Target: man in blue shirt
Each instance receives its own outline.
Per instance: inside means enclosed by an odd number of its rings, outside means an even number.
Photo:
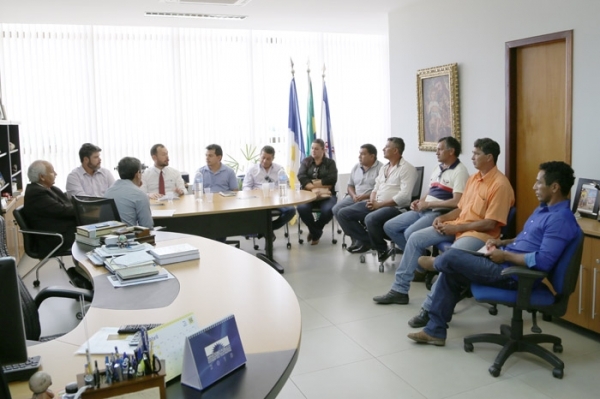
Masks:
[[[237,178],[234,171],[226,165],[222,164],[223,151],[220,145],[212,144],[206,147],[206,165],[200,168],[196,173],[202,173],[204,189],[210,188],[211,192],[214,193],[229,191],[238,191],[239,189]]]
[[[575,179],[573,169],[564,162],[555,161],[542,164],[533,188],[541,204],[527,220],[522,231],[515,239],[509,240],[491,239],[486,242],[487,252],[485,257],[472,255],[459,249],[452,248],[436,258],[433,267],[441,273],[432,296],[432,303],[429,312],[429,321],[424,329],[417,333],[408,334],[409,338],[419,343],[425,343],[441,346],[445,345],[447,324],[451,319],[455,305],[460,299],[461,293],[471,282],[511,289],[517,289],[516,279],[501,275],[502,270],[511,266],[520,266],[548,272],[553,268],[566,247],[576,237],[580,229],[570,209],[568,196]]]

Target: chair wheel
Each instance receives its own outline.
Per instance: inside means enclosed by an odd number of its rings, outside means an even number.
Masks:
[[[301,228],[299,231],[300,234],[303,234],[303,230]]]
[[[287,238],[289,237],[289,234],[288,233],[284,233],[284,237]]]
[[[258,250],[259,249],[259,245],[254,245],[254,250]]]
[[[385,265],[381,264],[379,266],[379,272],[382,273],[384,272],[384,266]]]
[[[360,263],[365,263],[366,261],[365,256],[361,254],[360,257]]]
[[[335,239],[332,239],[332,244],[337,244],[337,239],[333,238]]]
[[[337,233],[340,234],[342,234],[342,230],[341,229],[337,229]]]
[[[342,249],[346,249],[347,248],[347,244],[345,243],[342,244]]]
[[[82,312],[77,312],[76,314],[76,318],[79,320],[82,320],[83,319],[83,315]]]
[[[498,311],[497,307],[493,306],[489,308],[488,313],[491,315],[496,316],[498,313]]]
[[[299,244],[303,244],[304,242],[304,240],[302,239],[300,239],[298,240]]]
[[[291,249],[291,243],[287,243],[287,246],[286,246],[288,250]]]
[[[554,368],[552,373],[554,377],[558,379],[562,379],[564,375],[564,369]]]
[[[553,352],[558,353],[562,353],[563,351],[563,346],[560,344],[554,344],[553,347]]]
[[[494,377],[498,377],[500,374],[500,368],[495,365],[492,365],[488,370],[490,374]]]
[[[464,344],[464,348],[465,352],[472,352],[474,351],[474,347],[472,343],[468,342],[465,342]]]
[[[40,282],[39,280],[35,280],[33,283],[34,288],[35,287],[39,287],[40,286]]]

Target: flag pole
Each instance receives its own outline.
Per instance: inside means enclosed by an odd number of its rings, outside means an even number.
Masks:
[[[291,70],[292,78],[294,78],[295,73],[294,68],[294,64],[292,58],[290,57]]]

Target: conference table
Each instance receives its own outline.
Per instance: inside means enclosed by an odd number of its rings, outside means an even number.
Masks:
[[[152,201],[151,205],[155,226],[163,226],[168,231],[197,235],[213,239],[234,236],[241,236],[253,234],[262,234],[265,238],[265,254],[260,253],[256,255],[283,274],[283,267],[273,258],[272,225],[272,209],[293,206],[314,201],[316,197],[314,193],[304,190],[299,191],[289,190],[285,197],[280,197],[278,191],[270,191],[269,196],[265,197],[261,189],[236,192],[235,196],[226,197],[214,192],[212,202],[208,201],[205,195],[200,199],[196,199],[192,194],[184,195],[170,201]],[[158,215],[168,213],[168,215]]]
[[[258,258],[230,246],[201,237],[160,231],[156,233],[156,248],[187,243],[199,249],[200,259],[165,266],[175,279],[137,286],[115,289],[108,282],[108,273],[104,267],[94,267],[84,254],[92,248],[76,242],[72,247],[73,257],[94,281],[94,299],[82,322],[72,331],[52,341],[28,347],[28,356],[41,355],[42,369],[50,374],[53,380],[52,391],[59,392],[68,383],[76,380],[76,375],[84,370],[85,356],[73,354],[87,339],[86,328],[90,336],[103,327],[116,327],[127,324],[165,323],[190,313],[194,314],[200,328],[211,324],[230,314],[234,313],[247,359],[247,364],[203,391],[198,391],[180,384],[178,379],[168,382],[167,398],[274,398],[282,388],[296,363],[301,339],[301,313],[295,293],[282,276]],[[31,394],[25,382],[9,384],[13,398],[30,398]],[[103,365],[104,355],[91,357]]]

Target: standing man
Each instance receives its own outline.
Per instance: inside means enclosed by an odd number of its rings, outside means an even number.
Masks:
[[[66,194],[53,184],[57,175],[51,163],[43,160],[36,160],[29,166],[27,174],[31,183],[26,187],[23,210],[25,218],[31,229],[56,233],[60,233],[63,237],[63,243],[58,252],[70,250],[75,239],[76,225],[75,210]],[[47,236],[39,236],[35,241],[37,248],[41,255],[45,256],[53,250],[60,242],[57,237]]]
[[[203,188],[211,188],[211,192],[215,193],[229,191],[239,191],[238,181],[234,171],[229,167],[221,162],[223,155],[223,151],[220,145],[212,144],[206,147],[206,152],[205,157],[206,161],[206,165],[198,169],[197,174],[201,172],[203,179]]]
[[[67,177],[66,188],[67,193],[71,196],[103,197],[107,189],[113,185],[115,180],[111,172],[107,169],[101,167],[101,160],[100,156],[101,148],[91,143],[84,143],[79,150],[79,156],[81,165],[73,170]]]
[[[247,172],[244,178],[243,185],[243,190],[260,189],[263,183],[278,182],[278,172],[283,169],[283,167],[273,162],[275,155],[275,150],[272,146],[266,145],[261,150],[260,159],[260,163],[253,165]],[[277,208],[281,215],[271,223],[274,230],[281,228],[293,218],[295,214],[295,208],[292,207]]]
[[[125,157],[120,160],[117,167],[120,178],[112,187],[107,190],[105,197],[114,199],[122,221],[129,226],[141,226],[149,228],[154,228],[148,196],[139,188],[142,184],[142,176],[141,163],[137,158],[131,157]]]
[[[338,219],[338,214],[341,209],[359,202],[365,201],[369,199],[374,187],[379,171],[382,166],[381,162],[377,160],[377,150],[375,146],[371,144],[365,144],[360,147],[359,154],[359,163],[355,165],[351,171],[347,189],[347,195],[339,202],[334,206],[333,211],[334,216]],[[354,238],[352,238],[353,242],[347,249],[350,253],[356,249],[356,244]]]
[[[440,139],[437,145],[436,155],[439,165],[435,167],[430,178],[430,188],[427,194],[422,198],[411,203],[410,211],[401,214],[387,221],[384,225],[384,231],[403,252],[408,238],[414,232],[432,225],[434,219],[442,214],[444,210],[448,210],[456,208],[460,200],[469,176],[467,169],[458,158],[461,152],[461,144],[454,138],[450,136]]]
[[[453,247],[475,251],[482,247],[488,239],[499,238],[501,226],[506,224],[510,207],[514,204],[514,193],[509,181],[497,168],[496,164],[500,151],[499,144],[488,138],[475,140],[472,158],[473,164],[478,171],[469,178],[457,208],[434,219],[432,226],[412,233],[406,243],[404,253],[395,274],[395,281],[387,294],[374,297],[374,301],[380,304],[408,304],[409,298],[408,293],[414,272],[418,265],[418,259],[424,252],[426,248],[444,242],[454,242]],[[424,301],[422,313],[409,321],[410,326],[428,318],[427,312],[430,306],[430,296]]]
[[[379,263],[384,261],[392,254],[387,249],[383,228],[386,221],[400,214],[400,209],[409,206],[414,185],[417,179],[417,173],[415,167],[406,161],[402,156],[405,147],[403,139],[396,137],[388,138],[387,144],[384,148],[384,157],[389,161],[387,165],[380,168],[375,184],[368,201],[356,203],[340,210],[338,214],[338,222],[346,234],[354,238],[355,242],[355,248],[351,253],[361,253],[373,249],[377,250]],[[366,228],[361,224],[363,220]]]
[[[430,317],[423,331],[408,334],[409,338],[419,343],[425,343],[441,346],[445,345],[447,326],[451,319],[456,303],[461,299],[461,291],[473,282],[511,290],[517,290],[517,281],[513,277],[500,274],[505,268],[513,266],[524,267],[546,272],[551,271],[566,248],[579,234],[580,229],[570,208],[569,194],[575,179],[573,168],[563,162],[555,161],[541,164],[533,188],[540,205],[526,221],[522,232],[514,239],[509,240],[489,239],[486,243],[488,251],[485,257],[477,256],[452,248],[436,258],[433,267],[440,272],[431,300]]]
[[[185,191],[185,184],[181,176],[180,172],[169,166],[169,161],[168,150],[161,144],[156,144],[151,147],[151,156],[154,162],[154,166],[146,169],[142,176],[142,184],[141,189],[152,199],[157,199],[168,193],[174,192],[178,195],[183,195]]]

